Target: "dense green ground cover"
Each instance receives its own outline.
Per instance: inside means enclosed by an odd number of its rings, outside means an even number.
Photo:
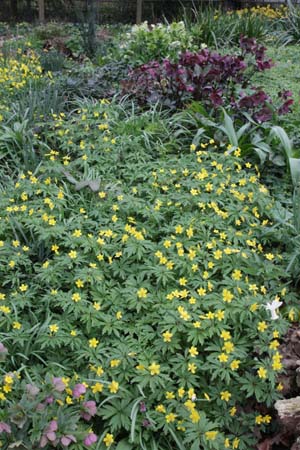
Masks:
[[[273,402],[281,396],[282,357],[279,346],[291,322],[299,319],[296,290],[299,272],[299,209],[297,179],[299,173],[297,153],[280,124],[285,126],[296,140],[296,111],[280,118],[274,112],[263,124],[253,118],[253,110],[235,110],[223,93],[225,110],[206,109],[188,97],[184,110],[164,109],[162,104],[140,107],[132,96],[122,97],[118,79],[128,76],[129,69],[160,55],[176,59],[179,50],[196,50],[200,33],[180,23],[170,27],[156,26],[152,35],[145,25],[129,34],[127,44],[118,48],[118,34],[113,30],[93,61],[75,57],[75,48],[82,53],[84,42],[72,27],[52,26],[32,31],[23,26],[24,40],[5,44],[0,62],[1,104],[0,219],[0,434],[2,447],[28,449],[50,448],[138,450],[253,448],[273,422]],[[255,78],[249,70],[253,84],[263,84],[276,105],[277,91],[297,86],[294,70],[298,47],[281,48],[277,66]],[[66,58],[57,47],[41,51],[44,39],[67,35],[76,61]],[[182,30],[182,41],[173,41],[178,30]],[[261,27],[255,28],[261,38],[266,36]],[[248,31],[255,21],[246,17]],[[284,72],[285,86],[277,78]],[[268,27],[272,12],[266,11]],[[234,20],[227,16],[225,26]]]

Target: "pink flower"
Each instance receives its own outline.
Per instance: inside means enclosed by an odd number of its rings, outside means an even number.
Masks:
[[[28,394],[29,395],[33,397],[35,397],[39,392],[41,390],[34,385],[30,384],[26,384],[26,390]]]
[[[39,444],[41,448],[45,447],[49,442],[55,444],[56,446],[56,442],[54,441],[57,441],[56,434],[55,432],[57,431],[58,427],[57,421],[53,420],[52,420],[45,429],[40,441],[40,444]]]
[[[73,397],[78,398],[86,392],[86,387],[82,384],[76,384],[73,389]]]
[[[94,433],[90,433],[85,437],[84,442],[84,443],[86,446],[90,446],[97,441],[97,437]]]
[[[6,347],[0,342],[0,353],[7,353],[8,351]]]
[[[63,392],[65,390],[66,386],[64,382],[63,382],[61,377],[55,377],[52,379],[52,383],[54,387],[54,389],[58,392]]]
[[[67,447],[73,442],[77,442],[75,437],[72,435],[66,435],[61,438],[61,444],[66,447]]]
[[[4,361],[7,353],[8,353],[8,351],[6,347],[0,342],[0,361]]]
[[[11,434],[11,429],[10,425],[9,425],[4,422],[0,422],[0,433],[4,432],[9,434],[10,432]]]
[[[88,421],[97,413],[97,409],[95,401],[87,401],[82,404],[84,409],[82,413],[81,411],[81,416],[84,420]]]
[[[46,430],[46,434],[47,438],[51,441],[54,441],[56,439],[56,435],[55,431],[57,431],[58,427],[57,421],[54,420],[50,422]]]

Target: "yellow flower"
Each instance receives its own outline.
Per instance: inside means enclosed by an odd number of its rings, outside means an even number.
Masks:
[[[239,445],[240,439],[236,438],[233,440],[232,447],[233,449],[237,449]]]
[[[206,294],[206,288],[205,290],[202,286],[201,288],[198,288],[197,291],[198,295],[201,296],[205,296]]]
[[[14,323],[13,321],[13,329],[19,329],[17,330],[21,329],[22,326],[20,322],[15,321]]]
[[[230,442],[228,438],[226,438],[224,442],[224,447],[226,448],[230,448]]]
[[[55,244],[53,245],[52,245],[51,249],[55,254],[59,254],[58,249],[59,251],[59,246]]]
[[[99,343],[99,340],[95,339],[97,338],[93,338],[89,340],[89,347],[92,348],[96,348]]]
[[[80,301],[81,299],[81,297],[79,293],[74,293],[72,296],[72,300],[76,303]]]
[[[106,447],[109,447],[114,443],[114,439],[113,434],[107,433],[104,438],[103,441],[105,443]]]
[[[19,288],[21,292],[26,292],[28,289],[28,285],[26,284],[21,284],[21,286]]]
[[[215,259],[218,260],[222,259],[222,251],[220,250],[216,250],[213,254]]]
[[[187,279],[185,277],[181,277],[180,279],[179,277],[179,283],[181,286],[185,286],[187,282]]]
[[[267,370],[265,368],[261,367],[257,370],[257,373],[259,377],[259,378],[263,379],[267,378]]]
[[[75,283],[78,289],[79,288],[83,288],[84,286],[84,282],[80,279],[79,279],[75,281]]]
[[[218,321],[222,321],[224,319],[225,315],[225,311],[221,310],[217,310],[215,314],[215,318],[216,317]]]
[[[96,370],[96,371],[97,376],[99,376],[103,375],[104,371],[102,367],[103,366],[98,366]]]
[[[148,293],[147,289],[143,288],[140,288],[137,292],[138,299],[139,298],[146,298],[148,294]]]
[[[218,431],[207,431],[206,433],[205,431],[205,436],[207,440],[215,440],[218,433]]]
[[[271,253],[267,253],[266,255],[265,253],[266,259],[267,259],[271,261],[274,259],[274,255]]]
[[[54,334],[55,332],[56,334],[59,329],[59,326],[56,324],[52,324],[54,325],[49,325],[50,332]]]
[[[114,394],[118,392],[119,388],[119,383],[115,381],[112,381],[109,385],[108,387],[110,391],[110,392]]]
[[[196,409],[194,409],[191,411],[190,418],[193,423],[198,423],[200,420],[200,415]]]
[[[165,418],[167,423],[171,423],[175,421],[177,416],[177,415],[173,413],[170,413],[166,415]]]
[[[281,370],[282,368],[283,367],[281,362],[279,361],[273,360],[272,367],[274,371]]]
[[[170,240],[165,240],[163,244],[163,245],[165,248],[169,248],[173,245],[172,244]]]
[[[73,337],[77,335],[77,332],[75,330],[71,330],[70,333],[71,336]]]
[[[230,341],[226,341],[223,346],[222,349],[223,350],[228,354],[232,352],[233,350],[234,352],[234,344]]]
[[[226,353],[221,353],[218,357],[219,361],[223,363],[223,362],[227,362],[228,360],[228,355],[224,354]]]
[[[192,373],[193,374],[195,374],[197,369],[197,366],[193,363],[189,363],[188,366],[188,371]]]
[[[112,369],[113,368],[118,367],[121,362],[122,361],[118,359],[114,359],[110,361],[110,365]]]
[[[155,363],[156,362],[152,362],[150,366],[148,368],[150,372],[150,373],[152,376],[157,375],[160,373],[160,365]]]
[[[229,331],[223,330],[222,331],[220,335],[223,340],[226,341],[231,339],[231,335]]]
[[[13,384],[13,377],[9,375],[5,375],[4,378],[4,382],[7,384]]]
[[[276,350],[276,348],[278,348],[280,344],[279,343],[277,340],[278,339],[274,339],[274,340],[270,342],[269,348],[272,350]]]
[[[68,255],[71,259],[76,259],[77,257],[77,252],[73,250],[69,252]]]
[[[101,306],[99,302],[94,302],[93,304],[93,308],[97,311],[99,311],[101,308]]]
[[[168,399],[174,399],[175,398],[175,394],[172,392],[166,392],[165,396],[167,400]]]
[[[82,233],[80,229],[75,229],[72,235],[74,237],[81,237],[82,235]]]
[[[237,410],[236,407],[232,407],[229,412],[230,414],[230,416],[234,416],[235,415]]]
[[[100,394],[103,390],[104,385],[98,382],[96,384],[92,386],[92,391],[94,394],[99,392]]]
[[[284,387],[282,383],[279,383],[276,388],[279,392],[283,390]]]
[[[158,405],[157,405],[155,409],[156,411],[161,413],[165,413],[166,411],[165,407],[161,404],[160,404]]]
[[[237,281],[241,280],[242,276],[242,274],[241,270],[235,269],[232,274],[232,276],[231,274],[233,280]]]
[[[122,318],[122,312],[121,311],[117,311],[116,316],[117,320],[121,320]]]
[[[229,401],[231,397],[231,393],[228,391],[223,391],[220,393],[220,397],[222,401],[223,400],[227,402]]]
[[[262,322],[259,322],[257,327],[258,331],[263,332],[268,328],[268,326],[265,321],[260,321]]]
[[[173,333],[172,333],[168,331],[167,331],[162,334],[164,342],[171,342],[172,336],[173,338]]]
[[[182,387],[180,387],[177,392],[180,399],[181,398],[184,396],[185,392],[184,388]]]
[[[262,415],[258,415],[257,417],[256,415],[255,422],[256,424],[261,425],[259,424],[263,423],[263,417]]]
[[[183,228],[181,225],[177,225],[175,228],[175,233],[178,234],[182,234],[184,229]]]
[[[233,360],[230,365],[231,370],[237,370],[239,368],[240,360]]]
[[[269,423],[271,422],[272,418],[270,415],[265,415],[263,419],[264,423],[270,424]]]
[[[227,289],[223,289],[222,293],[223,299],[224,302],[231,303],[231,301],[232,301],[234,297],[232,293]]]
[[[199,353],[196,347],[194,346],[192,346],[189,350],[189,352],[191,356],[192,357],[196,357]]]
[[[295,312],[293,308],[291,308],[288,314],[289,320],[293,322],[294,320],[295,322]]]

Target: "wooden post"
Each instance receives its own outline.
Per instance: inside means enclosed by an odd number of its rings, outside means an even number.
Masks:
[[[10,0],[10,16],[14,18],[14,20],[18,20],[18,1],[16,0]]]
[[[40,24],[45,22],[45,0],[38,0],[39,19]]]
[[[142,20],[142,1],[144,0],[137,0],[136,18],[136,23],[137,25],[141,24]]]

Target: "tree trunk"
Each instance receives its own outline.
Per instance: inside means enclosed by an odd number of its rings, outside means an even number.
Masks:
[[[10,0],[10,17],[13,17],[15,20],[18,19],[18,1],[16,0]]]
[[[87,52],[89,57],[91,57],[95,55],[96,47],[96,17],[95,0],[87,0],[86,4],[87,10],[87,28],[88,26],[87,33]]]
[[[40,24],[45,22],[45,0],[38,0],[39,19]]]
[[[136,18],[136,23],[137,25],[141,24],[142,20],[142,4],[143,0],[137,0]]]

